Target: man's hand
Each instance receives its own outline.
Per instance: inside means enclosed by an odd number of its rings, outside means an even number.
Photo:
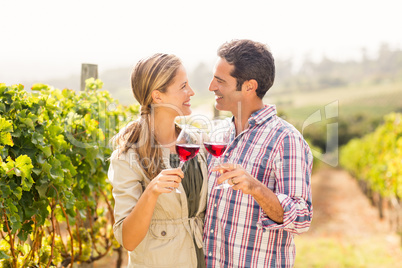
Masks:
[[[247,172],[242,166],[238,164],[225,163],[212,169],[212,171],[218,171],[222,174],[217,180],[217,184],[220,184],[227,180],[228,184],[233,185],[233,190],[241,190],[244,194],[248,194],[252,196],[257,202],[261,207],[269,218],[278,223],[283,223],[284,211],[276,195],[270,189]]]
[[[262,184],[258,180],[249,174],[241,165],[237,164],[228,163],[224,163],[212,169],[212,171],[219,171],[222,175],[217,178],[217,184],[220,184],[226,181],[232,186],[233,190],[241,190],[245,194],[252,194],[255,189]]]

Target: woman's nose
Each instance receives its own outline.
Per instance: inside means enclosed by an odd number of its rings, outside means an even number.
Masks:
[[[194,90],[190,87],[189,86],[190,90],[189,95],[192,96],[196,95],[195,94]]]

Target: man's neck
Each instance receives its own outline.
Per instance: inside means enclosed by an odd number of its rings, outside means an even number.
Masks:
[[[265,107],[265,106],[262,101],[263,100],[253,103],[249,103],[242,105],[242,103],[239,103],[236,113],[233,113],[235,126],[236,130],[236,136],[240,134],[242,132],[249,127],[248,121],[251,115],[255,112],[260,110]]]

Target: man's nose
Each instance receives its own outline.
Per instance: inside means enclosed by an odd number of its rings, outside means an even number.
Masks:
[[[217,90],[216,83],[213,81],[215,80],[211,80],[208,90],[209,88],[209,91],[216,91]]]

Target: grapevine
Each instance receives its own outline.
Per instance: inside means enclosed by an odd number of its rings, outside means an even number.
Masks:
[[[126,124],[138,114],[138,105],[124,107],[111,97],[107,91],[100,90],[103,84],[100,80],[88,79],[86,91],[78,92],[68,89],[59,90],[43,84],[36,84],[31,88],[32,92],[27,92],[22,85],[7,86],[0,83],[0,235],[0,267],[66,267],[75,262],[94,262],[120,247],[113,237],[112,225],[113,219],[111,188],[107,181],[108,158],[112,152],[108,141]]]
[[[402,114],[398,113],[392,113],[385,117],[384,124],[378,127],[374,132],[367,135],[360,139],[355,139],[349,142],[341,151],[341,164],[354,175],[361,180],[365,180],[373,190],[378,192],[385,197],[395,197],[402,200]]]
[[[398,113],[392,113],[384,117],[384,124],[378,127],[374,132],[367,135],[360,139],[351,140],[347,145],[342,148],[340,158],[342,166],[354,175],[358,180],[364,192],[375,206],[378,208],[380,219],[385,217],[385,204],[388,203],[387,218],[389,219],[391,228],[401,235],[401,246],[402,244],[402,147],[402,114]]]

